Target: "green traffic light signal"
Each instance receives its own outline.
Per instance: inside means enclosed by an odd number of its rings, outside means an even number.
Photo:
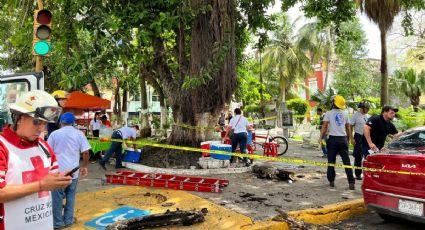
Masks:
[[[33,55],[44,56],[49,56],[51,51],[51,47],[52,19],[52,13],[48,10],[45,9],[41,10],[34,10],[33,37]]]
[[[34,46],[34,52],[38,55],[43,55],[41,56],[48,54],[50,50],[50,44],[46,41],[37,41]]]

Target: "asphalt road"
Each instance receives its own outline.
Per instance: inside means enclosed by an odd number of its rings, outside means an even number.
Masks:
[[[332,228],[344,230],[408,230],[425,229],[425,224],[421,224],[395,218],[389,222],[385,221],[377,214],[373,212],[368,212],[364,215],[358,216],[340,223],[329,226]]]

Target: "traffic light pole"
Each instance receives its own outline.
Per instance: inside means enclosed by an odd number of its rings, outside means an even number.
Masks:
[[[38,55],[36,57],[36,64],[35,71],[38,72],[42,72],[43,68],[42,60],[42,56]],[[37,2],[39,10],[42,10],[43,8],[43,4],[42,0],[37,0]]]

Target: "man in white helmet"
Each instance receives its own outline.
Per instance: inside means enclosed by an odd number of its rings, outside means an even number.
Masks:
[[[5,128],[0,136],[0,216],[1,214],[0,229],[8,230],[15,229],[25,229],[38,230],[53,229],[52,201],[50,191],[55,189],[67,187],[72,181],[72,177],[63,175],[58,172],[58,165],[55,155],[48,144],[44,140],[40,138],[40,134],[44,131],[47,122],[55,122],[61,110],[53,97],[44,91],[35,90],[23,94],[15,103],[9,106],[13,123],[11,127]]]

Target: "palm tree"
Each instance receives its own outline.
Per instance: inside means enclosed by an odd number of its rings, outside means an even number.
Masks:
[[[418,112],[418,107],[420,102],[420,98],[422,94],[425,90],[425,73],[424,69],[419,75],[413,68],[408,68],[410,69],[398,70],[396,71],[393,78],[391,80],[392,88],[399,90],[405,94],[410,100],[411,105],[412,105],[415,112]]]
[[[295,82],[300,79],[303,79],[311,74],[313,70],[310,59],[308,55],[309,51],[302,48],[293,33],[294,26],[289,23],[289,19],[284,13],[278,16],[277,27],[270,41],[270,45],[264,49],[264,69],[268,71],[270,76],[278,81],[279,85],[279,94],[277,104],[277,111],[281,111],[281,104],[286,101],[286,93]]]
[[[335,31],[335,27],[332,23],[323,28],[319,26],[321,22],[317,21],[313,21],[315,22],[308,23],[301,27],[299,31],[299,40],[300,46],[305,49],[310,50],[310,57],[313,63],[317,63],[318,60],[323,58],[326,65],[325,79],[324,88],[326,90],[328,86],[329,78],[329,71],[331,67],[331,61],[334,56],[335,39],[336,39],[334,31]]]
[[[388,104],[389,100],[388,95],[388,78],[387,57],[386,36],[393,23],[395,16],[400,12],[401,8],[398,0],[357,0],[357,2],[360,6],[361,11],[366,13],[366,14],[371,20],[377,24],[380,30],[381,46],[381,69],[380,67],[381,75],[381,105]]]
[[[332,97],[336,95],[335,91],[331,88],[328,89],[324,91],[323,92],[319,91],[315,94],[311,96],[311,101],[314,101],[318,103],[318,107],[320,107],[326,109],[326,110],[331,108],[332,102]]]

